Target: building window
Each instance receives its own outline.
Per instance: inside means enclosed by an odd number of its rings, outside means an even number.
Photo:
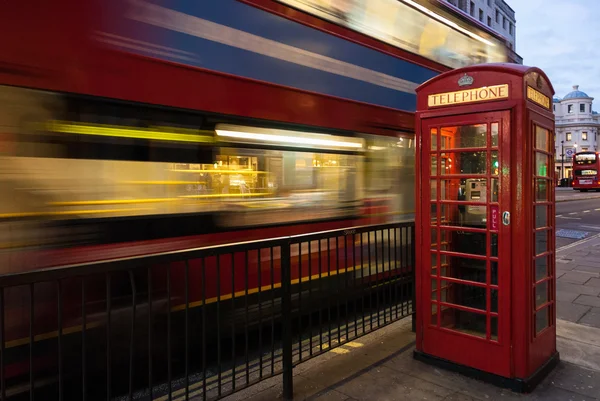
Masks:
[[[590,103],[589,108],[589,113],[592,113],[592,106]]]
[[[582,139],[583,141],[587,141],[588,137],[587,132],[582,132]]]
[[[470,3],[470,15],[474,17],[475,15],[475,4],[472,0]]]
[[[589,148],[585,147],[584,148],[583,146],[582,151],[588,151]]]
[[[572,139],[572,135],[569,131],[567,134],[566,132],[566,141],[571,141]]]
[[[585,112],[585,104],[580,104],[580,112],[583,112],[581,113]]]
[[[568,105],[567,108],[568,108],[567,112],[570,114],[574,113],[573,112],[573,105]]]
[[[500,15],[499,10],[496,10],[496,23],[499,23],[500,21]]]
[[[482,9],[479,9],[479,19],[482,23],[484,20],[484,13]]]
[[[556,111],[556,106],[554,103],[553,107],[553,111]]]
[[[487,25],[491,27],[492,25],[492,19],[489,15],[487,18]]]
[[[507,27],[507,20],[505,16],[503,16],[503,29],[505,29],[506,31]]]
[[[487,0],[487,4],[489,8],[490,7],[492,6],[492,0]]]
[[[511,36],[514,34],[513,29],[513,25],[511,22],[509,25],[509,32]]]
[[[467,4],[466,0],[459,0],[459,4],[458,7],[462,10],[466,12],[468,12],[467,8]]]

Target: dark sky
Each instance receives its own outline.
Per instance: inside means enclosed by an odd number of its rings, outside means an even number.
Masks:
[[[600,0],[507,0],[516,13],[517,41],[516,45],[517,51],[524,59],[524,64],[542,68],[549,76],[556,91],[556,97],[563,97],[572,90],[572,85],[580,85],[580,89],[593,97],[600,98]],[[598,103],[595,102],[595,109],[599,108]]]

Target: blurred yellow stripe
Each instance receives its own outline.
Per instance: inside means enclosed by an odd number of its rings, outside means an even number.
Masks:
[[[190,134],[184,134],[166,131],[134,128],[93,124],[85,124],[57,121],[52,121],[47,124],[46,128],[52,132],[85,135],[126,138],[170,141],[175,142],[202,143],[210,143],[214,142],[214,136],[210,135],[203,135],[197,134],[202,131],[189,130]],[[212,133],[212,131],[206,131],[206,133]]]

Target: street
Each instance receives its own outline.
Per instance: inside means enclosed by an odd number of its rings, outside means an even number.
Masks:
[[[595,192],[583,193],[567,188],[563,189],[561,188],[556,190],[556,215],[557,237],[556,247],[560,248],[577,241],[580,238],[566,238],[561,235],[566,235],[574,237],[578,235],[587,238],[600,233],[600,193]],[[583,200],[572,200],[581,198]]]

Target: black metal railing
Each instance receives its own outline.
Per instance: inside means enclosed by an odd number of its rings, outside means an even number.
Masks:
[[[97,400],[125,399],[156,400],[218,399],[270,377],[283,373],[284,397],[292,398],[292,369],[296,365],[413,313],[414,298],[414,222],[360,227],[281,238],[215,246],[0,276],[0,399],[70,399]]]

